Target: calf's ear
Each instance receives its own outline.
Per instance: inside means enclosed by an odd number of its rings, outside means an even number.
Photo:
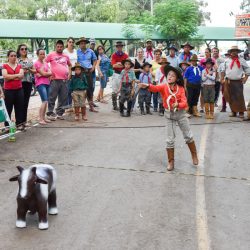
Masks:
[[[40,178],[37,178],[36,182],[42,184],[47,184],[49,183],[45,180]]]
[[[20,175],[18,175],[11,177],[9,180],[10,182],[15,181],[17,181],[19,176]]]
[[[20,166],[15,167],[17,168],[20,173],[24,170],[24,168]]]

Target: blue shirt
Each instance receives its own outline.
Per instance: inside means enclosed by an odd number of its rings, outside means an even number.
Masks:
[[[81,66],[85,68],[86,69],[91,69],[93,65],[92,66],[92,62],[96,61],[97,59],[96,55],[95,55],[94,51],[88,48],[87,48],[85,52],[84,52],[80,49],[77,50],[77,62],[79,62]]]
[[[142,83],[145,83],[152,84],[152,77],[151,73],[141,73],[139,77],[139,81]],[[141,88],[139,92],[142,94],[150,91],[147,90],[149,89],[145,89]]]
[[[100,61],[100,70],[103,72],[107,72],[109,70],[111,63],[111,62],[107,55],[103,54],[105,55],[99,55],[99,58],[98,58]]]
[[[201,75],[203,68],[200,66],[195,67],[193,66],[189,66],[186,70],[184,76],[185,80],[186,78],[188,82],[189,83],[198,85],[201,84],[201,80],[202,74]]]
[[[179,61],[180,63],[184,61],[184,52],[183,52],[179,54]],[[191,51],[190,54],[186,59],[187,62],[189,62],[191,57],[193,54]]]

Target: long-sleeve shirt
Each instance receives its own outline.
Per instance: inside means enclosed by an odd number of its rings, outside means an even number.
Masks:
[[[202,67],[198,66],[194,67],[196,66],[189,66],[186,70],[185,75],[184,73],[184,78],[187,79],[188,83],[195,84],[193,85],[197,85],[201,84],[201,73],[203,69]]]
[[[205,68],[202,72],[202,84],[205,85],[215,85],[216,73],[213,69],[208,70],[208,69]]]
[[[77,75],[72,76],[72,80],[71,78],[69,88],[71,91],[80,90],[87,90],[88,88],[87,80],[85,75],[83,74],[79,75],[81,76],[75,76]]]
[[[173,97],[172,97],[169,102],[170,106],[169,108],[168,105],[167,100],[170,95],[169,88],[167,84],[154,85],[150,84],[148,90],[152,92],[160,92],[162,97],[163,103],[164,108],[167,109],[173,110],[173,104],[175,104],[177,100],[178,105],[178,109],[183,110],[184,110],[188,107],[187,100],[184,87],[175,85],[173,90],[171,91],[174,93],[176,93],[176,99]],[[177,86],[178,88],[178,93],[177,90]]]
[[[232,58],[228,58],[222,65],[221,69],[222,70],[220,71],[225,73],[225,77],[231,80],[240,80],[244,75],[245,74],[249,76],[250,74],[250,68],[247,63],[243,58],[239,58],[240,66],[239,68],[236,62],[235,62],[232,67],[232,69],[231,70]]]

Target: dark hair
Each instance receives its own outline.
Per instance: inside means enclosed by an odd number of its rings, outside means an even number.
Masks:
[[[75,42],[75,39],[72,37],[68,37],[66,41],[67,41],[67,43],[71,40],[74,42]],[[68,43],[67,45],[66,43],[66,48],[68,48]]]
[[[70,42],[68,41],[73,40],[75,43],[75,39],[72,37],[68,37],[67,42]]]
[[[211,48],[208,47],[204,50],[208,50],[211,55]]]
[[[98,45],[97,50],[98,54],[99,52],[98,53],[100,47],[101,48],[104,50],[105,53],[105,49],[103,45]]]
[[[7,57],[9,57],[11,53],[15,52],[13,53],[15,53],[17,52],[13,50],[9,50],[7,53]]]
[[[57,46],[59,44],[64,46],[64,42],[61,40],[57,40],[56,43]]]
[[[24,47],[28,48],[26,44],[23,43],[23,44],[18,45],[17,52],[16,51],[17,57],[18,58],[22,57],[21,56],[20,51],[21,47],[26,46]],[[28,54],[28,53],[27,52],[27,54]]]
[[[214,47],[213,49],[214,51],[214,49],[219,51],[218,47]]]
[[[160,53],[162,56],[162,51],[160,49],[156,49],[154,52],[154,56],[156,53]]]
[[[46,50],[42,48],[38,48],[36,52],[37,56],[38,56],[40,51],[44,50]]]

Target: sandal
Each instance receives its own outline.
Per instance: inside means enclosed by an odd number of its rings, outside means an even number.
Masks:
[[[38,122],[40,123],[38,124],[43,125],[47,125],[47,123],[43,120]]]

